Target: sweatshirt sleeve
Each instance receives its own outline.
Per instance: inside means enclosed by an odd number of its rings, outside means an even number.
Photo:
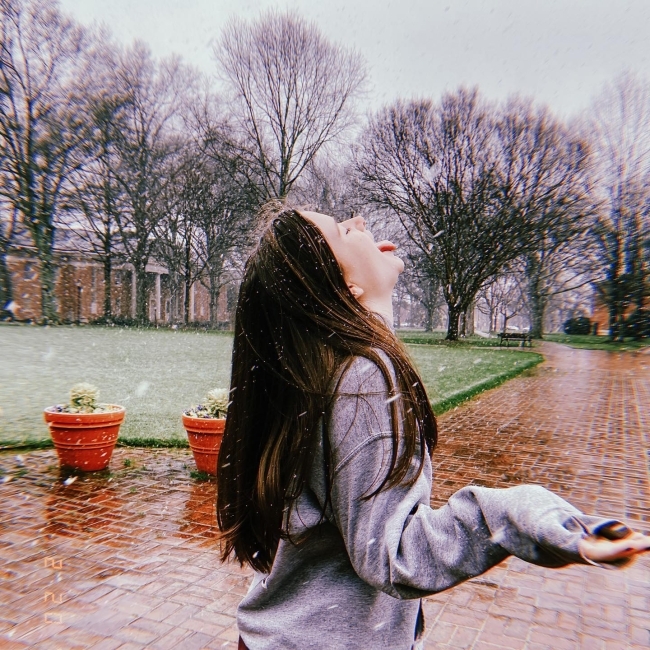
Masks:
[[[392,442],[388,385],[377,364],[357,356],[343,375],[331,408],[328,431],[332,453],[333,472],[331,502],[333,518],[341,533],[354,570],[364,581],[392,596],[400,598],[417,598],[446,589],[482,573],[511,555],[541,566],[558,567],[573,562],[584,562],[577,549],[581,538],[614,520],[585,515],[561,498],[540,486],[525,485],[502,489],[468,486],[455,493],[442,508],[430,508],[431,484],[431,464],[427,455],[422,473],[413,485],[391,487],[368,499],[361,498],[376,489],[386,473],[391,456]],[[419,459],[413,458],[412,472],[419,466]]]

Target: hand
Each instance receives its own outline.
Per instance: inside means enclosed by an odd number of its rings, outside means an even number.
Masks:
[[[634,531],[621,524],[616,524],[598,531],[596,535],[591,535],[581,540],[579,544],[580,552],[585,558],[594,562],[615,562],[621,564],[626,564],[636,555],[650,550],[650,536]]]

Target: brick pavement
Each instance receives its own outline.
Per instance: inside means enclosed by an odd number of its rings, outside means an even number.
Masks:
[[[236,648],[236,605],[246,590],[250,574],[233,564],[219,565],[214,514],[214,482],[201,482],[189,476],[194,463],[188,450],[139,450],[118,448],[107,472],[80,477],[66,486],[53,450],[0,454],[0,527],[0,648],[90,649]],[[650,528],[650,355],[581,351],[544,343],[545,365],[441,417],[441,443],[435,455],[435,507],[468,482],[498,487],[525,482],[536,482],[555,490],[586,511],[621,517],[642,529]],[[578,566],[557,570],[535,567],[513,558],[478,578],[424,601],[428,630],[425,649],[616,650],[650,648],[650,556],[646,556],[624,571]]]

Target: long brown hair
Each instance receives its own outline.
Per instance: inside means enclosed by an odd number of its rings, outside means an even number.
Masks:
[[[398,457],[398,418],[397,399],[390,402],[394,448],[389,469],[375,492],[403,482],[412,483],[422,470],[425,448],[432,452],[437,439],[436,421],[423,385],[404,347],[391,330],[356,300],[348,288],[339,265],[319,229],[294,209],[280,208],[275,211],[245,269],[236,311],[229,409],[218,461],[217,484],[217,517],[222,536],[222,561],[234,553],[235,558],[259,571],[269,572],[280,539],[289,537],[283,526],[283,510],[298,497],[308,480],[313,448],[319,434],[319,420],[327,415],[333,378],[340,365],[360,355],[377,363],[389,386],[393,385],[390,374],[377,349],[384,351],[394,366],[398,385],[390,390],[402,397],[403,439]],[[408,472],[413,455],[420,455],[418,475]]]

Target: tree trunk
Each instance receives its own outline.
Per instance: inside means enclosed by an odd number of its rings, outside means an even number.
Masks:
[[[13,291],[11,277],[7,262],[7,256],[5,252],[0,255],[0,318],[14,317],[13,316],[12,312],[6,308],[13,300]]]
[[[210,312],[210,324],[211,328],[218,328],[218,303],[220,292],[220,288],[218,279],[210,274],[210,302],[209,306]]]
[[[628,319],[629,323],[627,328],[634,340],[642,340],[644,333],[644,325],[646,282],[643,266],[642,256],[643,256],[641,241],[639,235],[635,239],[635,248],[631,265],[631,277],[630,282],[631,286],[630,295],[631,300],[634,310]],[[640,223],[636,228],[636,232],[639,233],[641,229]]]
[[[184,324],[187,325],[190,321],[190,295],[192,283],[192,267],[191,246],[191,242],[188,236],[185,243],[183,263],[184,281]]]
[[[475,309],[474,302],[472,302],[465,312],[464,317],[464,332],[465,336],[473,336],[475,332],[474,323]]]
[[[56,323],[59,319],[55,306],[55,268],[52,259],[51,252],[40,251],[40,268],[39,273],[41,289],[41,320],[42,324]]]
[[[136,320],[139,325],[145,325],[149,323],[148,306],[148,281],[146,271],[146,260],[136,260],[134,263],[134,269],[136,276]]]
[[[425,292],[425,299],[423,302],[426,312],[425,331],[429,332],[433,331],[434,325],[434,320],[437,304],[437,286],[429,279],[424,290]]]
[[[459,336],[459,323],[460,317],[463,311],[460,307],[448,303],[448,327],[446,336],[446,340],[457,341]]]
[[[183,282],[184,290],[184,324],[187,325],[190,321],[190,306],[191,280],[186,273],[184,280],[184,284]]]
[[[398,283],[394,293],[392,302],[394,307],[395,323],[395,328],[400,330],[401,326],[401,316],[403,299],[405,292],[401,284],[402,283]]]
[[[546,305],[546,298],[540,290],[540,262],[534,253],[526,257],[526,275],[528,282],[528,291],[529,303],[531,307],[531,334],[534,339],[543,339],[543,330],[544,316]]]
[[[611,307],[613,314],[613,326],[611,329],[611,340],[623,342],[626,334],[625,312],[627,303],[626,298],[626,277],[618,275],[613,282],[614,289]]]
[[[428,303],[425,307],[425,332],[433,332],[433,319],[434,311],[431,305]]]
[[[25,224],[35,245],[40,264],[39,269],[39,279],[41,291],[41,317],[40,321],[43,325],[60,321],[55,306],[55,268],[53,262],[53,254],[55,231],[52,221],[54,216],[50,211],[37,209],[37,200],[34,194],[34,169],[28,165],[24,182],[25,193],[22,213],[25,220]]]
[[[210,323],[211,328],[218,328],[218,303],[221,287],[221,283],[223,268],[223,255],[212,255],[211,262],[208,266],[209,280],[209,289],[210,297],[209,301]]]
[[[611,300],[608,305],[609,326],[609,330],[608,332],[610,341],[616,341],[618,337],[618,324],[616,304]]]
[[[609,320],[609,337],[610,341],[624,340],[625,328],[624,316],[626,304],[626,277],[621,273],[619,260],[615,260],[608,266],[606,280],[602,283],[603,297],[608,310]]]
[[[103,268],[104,282],[104,301],[103,312],[104,318],[108,319],[112,318],[112,302],[111,298],[112,286],[112,260],[110,254],[104,256]]]
[[[546,305],[546,301],[545,297],[541,295],[539,291],[531,286],[529,294],[531,309],[531,334],[534,339],[543,339],[543,331],[544,317]]]

